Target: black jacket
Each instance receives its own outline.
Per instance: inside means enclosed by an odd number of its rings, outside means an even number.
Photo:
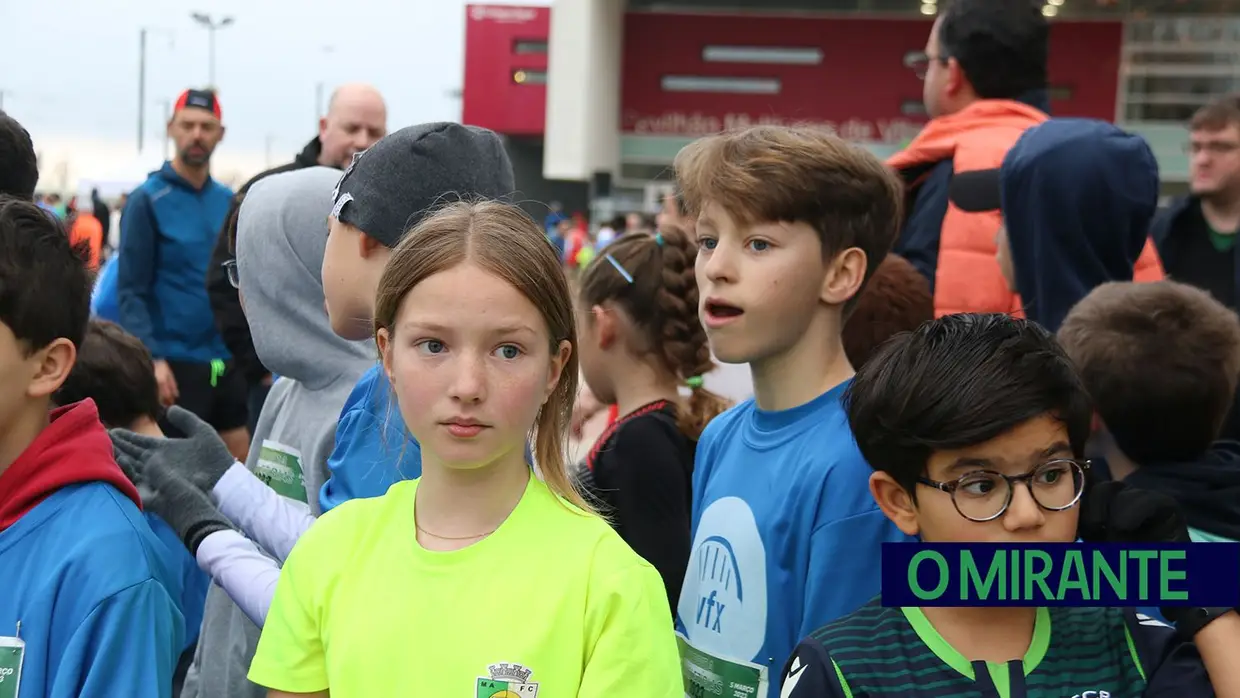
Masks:
[[[207,291],[216,322],[224,342],[232,356],[236,366],[251,386],[259,384],[269,373],[256,354],[249,326],[241,306],[238,290],[230,284],[223,265],[235,255],[229,248],[227,231],[229,223],[236,216],[242,199],[252,185],[266,176],[317,166],[321,151],[321,143],[316,136],[292,162],[260,173],[243,185],[234,198],[224,227],[219,234],[207,275]]]
[[[1189,526],[1203,532],[1235,541],[1240,541],[1240,442],[1219,440],[1197,462],[1160,464],[1142,464],[1124,481],[1135,487],[1164,493],[1176,499],[1185,515]]]

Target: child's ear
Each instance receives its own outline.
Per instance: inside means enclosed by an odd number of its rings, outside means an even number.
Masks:
[[[593,325],[599,348],[605,350],[609,349],[616,339],[617,330],[615,313],[600,305],[594,305],[590,311]]]
[[[842,305],[857,294],[864,280],[867,266],[866,252],[854,246],[843,251],[829,262],[821,292],[821,298],[824,303],[835,306]]]
[[[909,492],[887,473],[879,471],[872,474],[869,481],[870,490],[875,500],[882,511],[901,531],[910,536],[915,536],[919,534],[919,527],[917,522],[916,507]]]
[[[565,369],[572,355],[573,345],[567,340],[561,340],[550,359],[551,363],[543,401],[544,406],[555,392]]]
[[[385,247],[382,243],[365,233],[359,231],[358,240],[358,248],[359,256],[363,259],[369,259],[374,255],[377,250]]]
[[[76,346],[67,338],[58,338],[32,355],[29,360],[33,368],[33,374],[27,388],[27,395],[32,398],[41,398],[51,396],[59,389],[70,373],[76,360]]]
[[[391,338],[387,328],[380,328],[376,334],[376,342],[385,375],[391,384],[393,372],[392,365]]]

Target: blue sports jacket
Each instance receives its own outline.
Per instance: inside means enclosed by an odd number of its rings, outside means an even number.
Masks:
[[[121,219],[121,236],[117,262],[117,290],[120,324],[143,342],[157,359],[204,363],[230,357],[215,324],[206,289],[206,276],[216,239],[228,213],[234,192],[209,177],[201,189],[196,189],[167,163],[131,193]]]

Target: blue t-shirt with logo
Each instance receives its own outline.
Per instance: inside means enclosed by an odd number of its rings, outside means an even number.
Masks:
[[[761,411],[751,398],[711,421],[699,441],[693,478],[692,546],[690,561],[676,614],[687,678],[703,685],[706,694],[717,694],[718,684],[742,684],[728,690],[744,690],[757,698],[778,697],[781,669],[799,641],[816,629],[859,608],[880,592],[880,543],[910,541],[880,512],[868,489],[871,470],[856,447],[841,400],[847,381],[804,405],[785,411]]]

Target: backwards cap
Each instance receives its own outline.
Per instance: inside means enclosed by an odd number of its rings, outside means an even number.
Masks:
[[[502,199],[512,194],[515,188],[512,166],[500,137],[490,130],[448,122],[437,122],[408,127],[389,134],[362,153],[357,154],[337,185],[333,213],[341,222],[354,226],[389,248],[394,248],[402,236],[442,203],[458,199]]]
[[[207,90],[190,89],[183,92],[175,103],[174,114],[188,108],[196,108],[212,112],[216,118],[222,120],[222,114],[218,100],[214,92]]]

